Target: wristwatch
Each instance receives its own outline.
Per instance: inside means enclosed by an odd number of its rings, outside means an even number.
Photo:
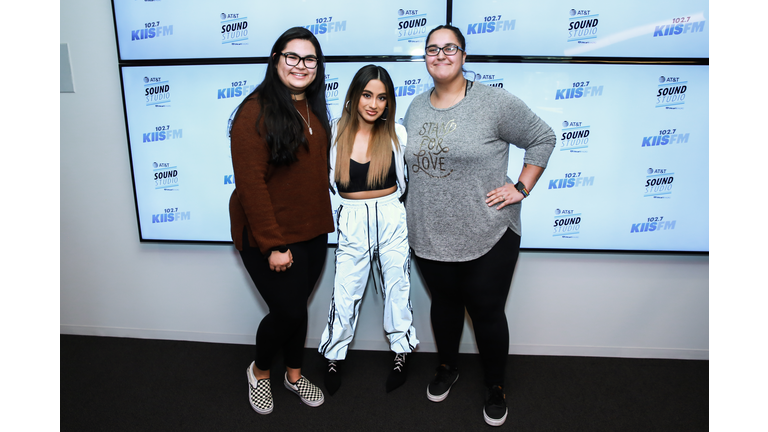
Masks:
[[[515,188],[526,198],[528,197],[530,193],[522,182],[518,181],[515,185]]]

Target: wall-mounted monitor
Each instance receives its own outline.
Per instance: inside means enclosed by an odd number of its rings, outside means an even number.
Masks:
[[[126,121],[141,241],[230,242],[228,199],[236,185],[231,161],[228,122],[239,103],[263,80],[268,53],[275,39],[289,26],[302,25],[316,33],[329,60],[325,77],[329,116],[339,118],[350,80],[359,68],[372,62],[388,69],[394,82],[397,108],[395,115],[400,122],[413,98],[434,88],[421,57],[427,32],[448,18],[465,33],[470,60],[465,66],[467,78],[514,93],[551,126],[558,142],[542,178],[522,205],[523,249],[706,252],[709,248],[708,186],[709,106],[708,25],[708,4],[700,1],[644,4],[643,8],[600,1],[581,6],[562,2],[526,5],[488,1],[415,1],[396,6],[366,5],[348,1],[308,2],[290,0],[280,3],[233,1],[113,1]],[[566,28],[573,22],[592,16],[596,37],[580,43],[568,39]],[[511,146],[508,175],[516,180],[522,165],[523,152]],[[221,34],[239,27],[241,40]],[[335,232],[330,234],[329,243],[336,244]],[[339,200],[332,195],[334,209]]]

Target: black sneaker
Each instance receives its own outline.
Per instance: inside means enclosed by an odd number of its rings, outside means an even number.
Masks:
[[[446,365],[441,365],[437,367],[435,377],[432,382],[428,385],[427,396],[430,401],[437,402],[441,402],[447,397],[452,386],[457,380],[459,376],[457,368],[451,369]]]
[[[341,380],[341,361],[337,360],[328,360],[328,363],[324,378],[324,382],[326,389],[331,396],[340,388]]]
[[[507,416],[507,408],[505,400],[505,395],[501,386],[493,385],[487,391],[487,395],[484,408],[484,417],[487,424],[493,426],[500,426],[504,424]]]
[[[388,393],[404,384],[407,378],[406,357],[406,353],[397,353],[394,360],[394,366],[387,379],[386,386],[386,392]]]

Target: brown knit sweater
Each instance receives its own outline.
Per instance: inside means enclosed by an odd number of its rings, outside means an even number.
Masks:
[[[309,149],[300,146],[296,153],[297,161],[290,165],[276,167],[268,163],[270,153],[265,137],[257,134],[255,126],[260,107],[257,99],[253,98],[241,107],[239,114],[231,129],[231,150],[236,188],[231,197],[229,205],[232,238],[238,251],[243,249],[242,236],[244,226],[248,232],[250,246],[257,245],[262,254],[267,255],[272,248],[308,240],[334,230],[328,184],[327,157],[327,135],[317,118],[310,110],[310,119],[313,135],[304,127]],[[306,119],[307,107],[305,100],[293,102],[295,106]]]

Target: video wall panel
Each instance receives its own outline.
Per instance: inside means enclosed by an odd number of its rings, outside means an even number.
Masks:
[[[313,1],[294,0],[270,1],[236,0],[175,0],[153,1],[114,0],[114,7],[120,60],[130,60],[265,57],[280,34],[290,27],[299,26],[308,28],[315,34],[326,56],[398,55],[408,56],[421,54],[425,37],[429,30],[446,21],[446,5],[444,0],[410,0],[401,4],[378,2],[361,3],[355,0]]]
[[[707,58],[709,54],[709,9],[707,0],[651,0],[640,2],[621,2],[602,0],[579,3],[563,0],[553,0],[542,3],[513,1],[503,2],[487,1],[481,2],[453,1],[453,25],[461,29],[466,38],[468,54],[477,55],[596,57],[648,57]]]
[[[622,57],[610,57],[611,62],[519,61],[493,61],[490,57],[475,56],[465,66],[467,78],[511,92],[522,99],[553,128],[558,140],[549,165],[530,197],[524,201],[522,248],[563,250],[708,251],[708,158],[709,68],[704,64],[621,61]],[[261,2],[193,2],[198,7],[182,8],[177,1],[135,2],[114,0],[118,36],[130,10],[141,10],[138,21],[145,21],[149,10],[163,23],[174,23],[173,36],[183,39],[178,23],[197,28],[200,36],[209,25],[199,20],[216,9],[219,15],[241,13],[248,18],[248,45],[211,48],[202,38],[187,48],[161,41],[119,41],[120,68],[141,241],[230,242],[228,200],[237,183],[232,170],[227,124],[238,104],[263,80],[267,52],[279,34],[293,24],[264,18],[260,27],[252,17],[271,17],[287,8],[302,8],[302,16],[316,16],[320,9],[289,1],[278,6]],[[399,45],[390,43],[395,31],[389,21],[369,22],[366,39],[353,33],[355,19],[346,20],[349,32],[323,33],[317,22],[304,25],[316,33],[327,55],[341,55],[326,65],[326,94],[330,118],[339,118],[349,83],[358,68],[371,63],[386,67],[394,80],[396,98],[396,118],[401,122],[412,99],[435,86],[421,58],[388,57]],[[467,49],[472,54],[492,52],[502,55],[520,51],[515,48],[524,20],[516,17],[515,28],[495,42],[501,32],[480,33],[476,16],[491,17],[495,2],[454,2],[450,12],[445,2],[428,1],[390,8],[395,22],[426,18],[427,32],[448,15],[467,37]],[[616,46],[627,56],[707,57],[708,44],[664,42],[673,49],[650,47],[638,39],[591,50],[588,55],[615,55]],[[524,9],[508,2],[495,16],[530,17],[543,29],[548,25],[532,5]],[[624,27],[657,19],[660,14],[678,10],[671,6],[656,10],[645,19],[624,6]],[[565,44],[559,36],[557,42],[541,40],[536,52],[547,56],[586,44]],[[358,17],[370,16],[358,6],[343,1],[323,3],[338,18],[344,9]],[[599,11],[600,37],[606,36],[608,11],[617,6],[594,1],[585,11]],[[508,176],[516,180],[521,168],[523,152],[511,146]],[[401,46],[423,53],[424,39],[413,38]],[[674,7],[694,9],[697,2],[681,2]],[[207,61],[183,62],[175,60],[207,57]],[[148,44],[138,49],[123,46],[135,42]],[[364,57],[365,49],[386,55]],[[252,62],[242,63],[242,58],[256,55]],[[337,238],[332,232],[328,242],[335,245]],[[561,8],[545,8],[551,16]],[[335,209],[339,199],[331,196]]]

